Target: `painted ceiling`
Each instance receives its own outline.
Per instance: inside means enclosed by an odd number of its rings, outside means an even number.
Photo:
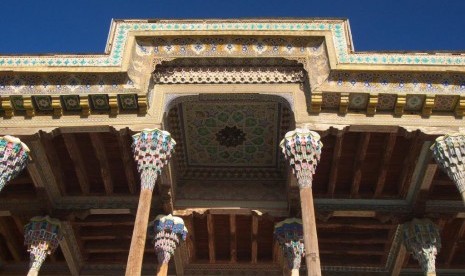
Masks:
[[[260,95],[222,95],[217,94],[188,97],[182,99],[170,109],[168,124],[170,131],[178,142],[176,152],[176,163],[180,172],[179,179],[197,179],[248,180],[284,178],[285,168],[282,163],[283,158],[279,150],[279,142],[281,138],[289,128],[291,113],[284,101],[272,97]]]

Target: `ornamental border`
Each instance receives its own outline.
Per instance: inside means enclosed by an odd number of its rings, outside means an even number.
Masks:
[[[316,20],[287,22],[282,20],[278,21],[213,21],[209,22],[199,21],[178,21],[170,20],[166,21],[150,22],[142,20],[129,20],[127,21],[113,21],[110,28],[110,34],[107,45],[109,49],[108,54],[96,55],[72,55],[48,56],[0,56],[0,68],[19,67],[39,67],[43,66],[54,67],[117,67],[122,65],[124,51],[130,32],[137,32],[143,36],[143,32],[164,31],[274,31],[278,32],[287,31],[291,32],[300,31],[330,31],[335,49],[338,64],[363,64],[386,65],[434,65],[457,66],[465,65],[465,54],[429,54],[381,53],[371,52],[355,53],[350,47],[351,34],[348,20]]]

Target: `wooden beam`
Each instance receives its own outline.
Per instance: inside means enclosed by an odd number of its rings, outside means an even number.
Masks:
[[[446,257],[446,267],[449,268],[452,262],[458,246],[458,241],[465,231],[465,220],[462,220],[461,226],[457,227],[452,236],[451,239],[453,242],[449,250],[449,252],[444,252],[444,256]]]
[[[99,162],[100,168],[100,172],[103,180],[105,191],[107,195],[112,195],[114,187],[112,177],[110,165],[106,152],[104,143],[101,136],[101,133],[93,132],[89,134],[94,151]]]
[[[90,186],[89,182],[88,175],[85,168],[85,162],[78,147],[78,145],[74,134],[68,133],[62,134],[67,149],[71,159],[74,163],[76,174],[80,184],[81,190],[84,195],[88,195],[90,192]]]
[[[359,190],[362,174],[362,170],[363,162],[365,158],[371,134],[369,133],[362,133],[359,142],[354,164],[354,174],[351,189],[351,198],[358,197],[358,195]]]
[[[415,162],[419,157],[422,150],[424,139],[421,138],[419,133],[416,133],[412,139],[411,145],[402,166],[403,167],[400,180],[398,183],[398,190],[400,195],[404,197],[407,192],[409,187],[408,183],[413,186],[415,183],[411,183],[411,180],[415,170],[417,161]]]
[[[330,179],[328,185],[328,192],[327,190],[328,195],[333,196],[335,191],[336,181],[337,183],[338,167],[339,161],[342,151],[343,134],[345,134],[341,131],[338,131],[336,136],[336,140],[333,152],[332,160],[331,162]]]
[[[3,268],[7,262],[7,260],[6,262],[7,256],[5,250],[0,250],[0,271],[3,271]]]
[[[16,236],[15,234],[10,228],[6,221],[5,217],[0,217],[0,233],[4,236],[6,244],[15,262],[21,262],[23,253],[22,255],[23,246],[18,241],[15,237]]]
[[[213,215],[211,214],[207,214],[207,224],[208,238],[209,258],[210,263],[215,263],[216,259],[215,248],[214,226],[214,222]]]
[[[384,187],[391,158],[393,152],[397,137],[397,133],[390,133],[388,137],[386,145],[384,149],[384,153],[383,158],[380,165],[380,171],[377,182],[375,190],[374,197],[377,198],[381,196],[384,189]]]
[[[381,259],[382,260],[381,263],[384,264],[388,262],[388,259],[391,248],[394,241],[395,236],[397,232],[398,227],[394,227],[389,231],[384,248],[384,252],[386,252],[387,253],[383,255]]]
[[[435,175],[438,168],[438,165],[436,164],[428,164],[425,171],[423,178],[421,183],[420,190],[421,191],[429,192]]]
[[[57,185],[60,192],[62,196],[66,196],[67,194],[61,163],[55,148],[52,143],[51,138],[52,136],[40,130],[39,135],[41,144],[44,149],[46,156],[55,179]]]
[[[188,249],[190,262],[192,262],[196,260],[196,251],[195,246],[196,244],[194,222],[194,215],[192,214],[183,219],[186,227],[188,231],[188,234],[186,242]]]
[[[80,275],[80,271],[82,267],[83,263],[81,254],[79,249],[77,247],[78,245],[71,223],[67,221],[61,223],[61,228],[63,232],[63,238],[60,242],[60,247],[70,271],[73,276]]]
[[[236,223],[236,215],[232,214],[229,216],[230,222],[230,251],[231,263],[236,263],[237,261],[237,242]]]
[[[181,247],[185,245],[181,244],[180,244],[174,253],[174,262],[175,266],[176,276],[184,276],[184,262],[182,256],[182,249]]]
[[[393,265],[391,276],[396,276],[400,275],[401,270],[403,266],[405,259],[406,255],[407,257],[407,252],[405,247],[402,242],[399,249],[399,250],[397,253],[397,255],[395,261]]]
[[[319,229],[328,229],[339,228],[343,229],[342,232],[344,232],[344,230],[357,229],[391,229],[393,225],[387,224],[366,223],[360,222],[356,222],[356,218],[353,218],[354,222],[352,225],[350,222],[342,223],[319,223],[317,227]]]
[[[257,262],[257,258],[258,244],[257,240],[258,232],[258,216],[254,215],[252,217],[252,227],[251,252],[251,262],[254,264],[258,263]]]
[[[125,128],[126,129],[121,129],[117,135],[118,143],[122,160],[124,165],[124,169],[126,177],[128,187],[131,194],[136,194],[137,192],[138,185],[136,177],[134,173],[134,160],[132,156],[132,152],[129,141],[128,137],[129,129]]]

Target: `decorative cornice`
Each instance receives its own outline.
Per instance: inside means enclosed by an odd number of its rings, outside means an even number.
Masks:
[[[157,21],[139,20],[125,20],[112,22],[107,47],[107,53],[100,55],[65,55],[43,56],[0,56],[0,68],[37,67],[120,67],[124,58],[125,49],[128,43],[128,38],[133,35],[148,36],[158,33],[168,32],[177,33],[188,33],[192,34],[201,31],[212,33],[225,31],[238,33],[264,31],[271,34],[282,34],[280,33],[327,36],[327,38],[332,44],[338,64],[404,65],[431,65],[454,66],[465,65],[465,56],[461,54],[438,53],[434,54],[418,53],[355,53],[351,44],[351,37],[350,28],[347,20],[318,20],[314,19],[300,20],[270,19],[263,20],[253,19],[251,20],[162,20]]]

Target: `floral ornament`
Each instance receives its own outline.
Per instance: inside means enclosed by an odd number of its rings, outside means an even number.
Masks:
[[[161,215],[157,216],[153,224],[152,232],[153,238],[154,247],[156,252],[159,264],[168,263],[170,259],[174,254],[177,247],[181,241],[185,241],[187,236],[188,231],[184,224],[183,219],[179,217],[173,216],[171,214],[167,216]]]
[[[141,175],[141,181],[142,189],[146,189],[153,190],[157,176],[161,174],[161,170],[168,162],[174,150],[176,143],[169,132],[156,129],[143,129],[140,133],[133,135],[133,144],[132,144],[134,155],[137,165],[138,170]]]
[[[28,252],[30,252],[30,270],[39,271],[41,266],[45,260],[47,255],[52,254],[58,247],[63,236],[60,230],[61,226],[58,220],[46,216],[44,217],[35,217],[25,226],[24,230],[25,240],[24,244],[28,246]]]
[[[293,172],[297,177],[300,188],[311,187],[312,185],[313,176],[315,173],[317,165],[320,159],[323,145],[320,139],[320,135],[316,132],[305,129],[298,128],[293,131],[287,132],[284,139],[280,143],[283,153],[288,160],[292,168]]]
[[[6,184],[11,180],[17,176],[26,166],[28,161],[29,155],[29,148],[17,138],[12,136],[8,136],[0,137],[0,192]]]

